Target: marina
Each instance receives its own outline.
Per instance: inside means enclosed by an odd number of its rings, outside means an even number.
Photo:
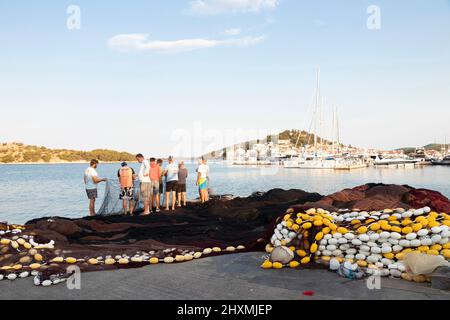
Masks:
[[[449,61],[450,0],[401,2],[333,1],[235,0],[204,0],[109,2],[103,0],[61,4],[46,0],[5,2],[0,11],[1,54],[0,101],[3,122],[0,131],[0,300],[39,302],[37,308],[15,309],[15,317],[24,317],[24,311],[62,316],[72,309],[55,310],[59,302],[45,303],[41,300],[118,300],[108,309],[131,316],[135,311],[162,314],[166,319],[264,318],[273,319],[306,317],[305,309],[323,316],[322,308],[305,308],[278,300],[450,300],[450,200]],[[162,300],[140,306],[125,306],[130,300]],[[404,318],[418,307],[398,308]],[[383,307],[372,308],[387,315]],[[332,311],[345,310],[336,304]],[[444,304],[433,309],[448,310]]]
[[[274,141],[259,140],[253,144],[248,142],[229,148],[225,148],[226,152],[214,152],[216,160],[222,158],[236,166],[281,166],[287,169],[349,170],[363,169],[369,167],[399,169],[407,168],[411,169],[431,165],[450,165],[449,149],[447,143],[440,145],[440,148],[417,148],[413,151],[407,152],[403,149],[391,150],[381,150],[348,146],[341,143],[341,125],[337,108],[333,105],[332,112],[329,139],[323,138],[327,130],[324,126],[324,100],[321,93],[320,76],[320,68],[317,73],[317,79],[312,117],[308,131],[302,130],[293,130],[281,133]]]
[[[340,189],[373,182],[394,183],[439,190],[445,195],[450,197],[450,168],[446,166],[434,166],[430,165],[418,167],[414,169],[381,167],[374,166],[351,170],[341,170],[293,169],[285,168],[281,165],[261,166],[255,165],[235,166],[232,162],[218,161],[210,164],[211,174],[211,189],[213,193],[228,194],[245,197],[259,191],[265,191],[275,188],[288,189],[302,189],[308,191],[316,191],[322,194],[328,194]],[[85,170],[86,164],[41,164],[39,165],[0,165],[3,173],[0,177],[0,193],[8,196],[9,201],[3,203],[0,207],[0,221],[8,221],[12,223],[24,223],[33,219],[45,216],[60,216],[70,218],[78,218],[86,215],[85,194],[80,176]],[[187,182],[187,198],[191,200],[198,198],[198,193],[193,175],[196,165],[187,163],[187,167],[190,173]],[[98,170],[100,175],[117,182],[117,171],[121,164],[115,163],[101,165]],[[99,202],[103,199],[105,187],[99,186]],[[137,171],[139,167],[134,162],[129,165]],[[47,192],[41,192],[42,188]]]

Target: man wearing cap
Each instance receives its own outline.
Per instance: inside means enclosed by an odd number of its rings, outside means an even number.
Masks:
[[[120,184],[120,192],[119,199],[123,201],[124,215],[128,215],[127,204],[127,200],[129,203],[129,208],[131,217],[133,215],[134,207],[134,201],[133,203],[134,195],[134,180],[136,179],[136,175],[134,169],[128,166],[127,162],[123,162],[120,169],[118,171],[118,176]]]
[[[171,155],[168,159],[168,163],[165,168],[164,170],[164,174],[166,177],[166,210],[169,210],[170,196],[171,195],[172,195],[171,204],[171,210],[174,211],[175,209],[176,199],[176,195],[178,180],[178,175],[179,169],[178,164],[174,163],[174,159]]]

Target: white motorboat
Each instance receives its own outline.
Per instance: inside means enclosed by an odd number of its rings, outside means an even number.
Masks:
[[[403,166],[407,164],[414,164],[420,161],[419,159],[396,158],[386,158],[380,159],[382,158],[377,157],[374,162],[375,167],[376,166],[387,166],[394,167]]]
[[[364,168],[368,167],[368,163],[362,158],[358,158],[351,157],[347,158],[344,158],[339,161],[335,168],[337,170],[352,170],[357,169]]]
[[[337,164],[337,160],[332,157],[323,157],[325,158],[317,157],[306,157],[304,158],[295,158],[284,162],[284,168],[288,168],[311,169],[334,169]]]

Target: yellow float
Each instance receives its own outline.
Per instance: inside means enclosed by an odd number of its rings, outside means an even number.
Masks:
[[[333,259],[339,263],[349,262],[354,263],[364,271],[377,269],[382,270],[382,275],[400,278],[409,278],[405,273],[404,259],[406,254],[413,252],[420,252],[435,256],[441,256],[445,259],[450,260],[450,238],[449,214],[432,212],[429,208],[407,210],[403,209],[390,209],[367,212],[356,210],[343,210],[339,212],[331,212],[318,208],[312,208],[305,211],[290,210],[279,220],[270,242],[266,247],[266,252],[271,256],[262,265],[262,269],[281,269],[285,267],[295,268],[304,267],[315,262],[327,265]],[[411,277],[411,281],[421,282],[427,281],[426,277],[417,276]],[[279,258],[280,252],[285,252],[284,259]],[[277,259],[273,259],[274,252],[277,252]],[[294,253],[291,258],[286,252]],[[280,246],[284,250],[276,251]]]

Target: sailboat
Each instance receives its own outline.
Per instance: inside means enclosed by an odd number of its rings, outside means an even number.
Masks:
[[[432,163],[433,165],[444,166],[450,166],[450,156],[448,147],[447,142],[447,138],[446,136],[444,146],[441,147],[441,149],[443,156],[441,160],[433,160]]]
[[[434,165],[446,166],[450,166],[450,155],[447,155],[449,156],[445,156],[442,160],[433,160],[432,163]]]
[[[307,155],[306,152],[306,145],[304,146],[302,155],[298,157],[293,158],[284,162],[284,167],[287,168],[312,169],[334,169],[337,165],[338,161],[334,155],[327,155],[319,154],[318,125],[319,117],[321,117],[321,105],[320,82],[320,68],[317,74],[317,81],[315,103],[313,118],[313,132],[312,132],[314,139],[314,150],[313,154]],[[323,141],[323,138],[321,138],[321,145]]]

